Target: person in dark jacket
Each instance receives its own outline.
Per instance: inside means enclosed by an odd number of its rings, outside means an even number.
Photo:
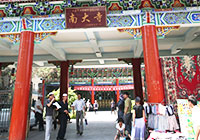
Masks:
[[[62,101],[59,102],[59,104],[61,107],[62,108],[58,109],[59,114],[58,117],[60,123],[60,127],[58,133],[57,140],[66,140],[64,139],[66,131],[67,123],[68,116],[67,116],[69,112],[68,111],[68,106],[67,99],[68,97],[66,93],[65,92],[62,96]]]
[[[124,101],[123,94],[121,94],[120,97],[120,99],[117,104],[118,110],[118,121],[121,117],[122,120],[124,117]]]

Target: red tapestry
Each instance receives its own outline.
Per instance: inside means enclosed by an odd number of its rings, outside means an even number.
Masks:
[[[185,99],[190,95],[194,95],[199,101],[200,99],[200,56],[186,56],[182,57],[167,57],[161,58],[162,65],[163,71],[163,75],[165,90],[166,95],[168,103],[173,104],[176,102],[176,99]]]
[[[176,63],[176,65],[174,65],[175,73],[175,77],[177,93],[177,98],[182,99],[186,98],[190,95],[195,95],[195,96],[199,101],[200,97],[200,72],[199,68],[200,68],[199,62],[200,64],[199,58],[200,56],[187,56],[183,57],[178,57],[175,59]]]

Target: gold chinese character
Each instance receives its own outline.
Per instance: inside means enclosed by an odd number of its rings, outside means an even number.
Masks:
[[[99,11],[96,16],[95,15],[94,19],[97,19],[98,22],[101,22],[102,16],[102,15]]]
[[[75,16],[72,12],[69,20],[70,23],[75,23],[76,25],[77,21],[77,17],[75,17]]]
[[[84,23],[85,21],[90,22],[90,20],[86,18],[90,17],[85,13],[84,12],[84,17],[82,17],[82,21],[80,22]]]

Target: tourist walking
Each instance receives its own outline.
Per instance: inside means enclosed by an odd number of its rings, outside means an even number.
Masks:
[[[35,116],[36,120],[35,124],[37,125],[38,121],[39,123],[39,131],[44,131],[44,127],[43,114],[43,107],[42,102],[41,104],[42,98],[44,96],[40,95],[39,94],[38,99],[35,104]]]
[[[87,111],[88,112],[89,112],[91,105],[89,98],[86,103]]]
[[[62,99],[59,103],[59,104],[61,107],[62,108],[58,109],[59,114],[58,117],[60,123],[60,127],[58,133],[57,140],[65,140],[64,138],[65,136],[67,124],[68,116],[68,112],[69,114],[68,110],[68,106],[67,99],[68,97],[66,93],[65,92],[62,96]]]
[[[46,102],[46,127],[45,136],[45,140],[50,140],[50,136],[52,128],[53,116],[53,109],[54,109],[53,105],[55,98],[53,93],[51,92],[48,94],[48,98]]]
[[[111,108],[111,115],[113,111],[115,115],[115,102],[112,98],[111,104],[110,102]]]
[[[125,129],[127,132],[129,137],[131,138],[131,117],[132,119],[131,110],[131,98],[130,100],[128,92],[125,92],[123,95],[125,102],[124,113],[124,117]]]
[[[99,106],[97,100],[95,100],[95,102],[93,106],[95,113],[95,115],[97,111]]]
[[[76,126],[77,134],[78,134],[82,135],[83,133],[83,118],[84,114],[83,114],[85,111],[85,102],[81,99],[81,95],[80,94],[76,95],[78,96],[78,99],[74,101],[72,107],[73,113],[74,115],[74,110],[76,110]]]
[[[122,120],[124,117],[124,102],[123,93],[122,95],[121,93],[120,98],[116,106],[118,107],[118,121],[121,117]]]
[[[197,105],[197,101],[195,97],[191,95],[191,96],[188,97],[188,102],[190,109],[191,107],[192,113],[192,117],[193,127],[195,134],[194,140],[200,140],[200,118],[199,120],[200,113],[200,109]]]
[[[136,130],[132,133],[135,133],[131,135],[135,137],[134,138],[133,140],[144,140],[145,138],[145,114],[144,107],[140,104],[141,100],[140,97],[136,97],[135,102],[135,106],[133,108],[134,112],[133,110],[133,128],[131,128]]]

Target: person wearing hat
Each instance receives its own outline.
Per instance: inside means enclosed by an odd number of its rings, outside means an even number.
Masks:
[[[42,100],[43,95],[42,97],[41,93],[38,97],[38,99],[35,104],[35,116],[36,120],[35,124],[37,125],[38,121],[39,123],[39,131],[44,131],[44,127],[43,116],[43,106],[41,102]]]
[[[145,114],[144,107],[140,104],[141,100],[140,97],[136,97],[135,100],[135,106],[133,108],[134,112],[133,110],[133,126],[135,130],[134,132],[136,133],[132,134],[133,137],[134,135],[134,139],[143,140],[145,139],[144,135],[145,129]]]
[[[50,140],[50,139],[51,134],[50,136],[52,128],[53,116],[53,111],[54,107],[53,104],[55,100],[54,94],[51,92],[48,94],[48,99],[46,101],[46,127],[45,136],[45,140]]]
[[[128,91],[127,93],[126,91],[123,95],[125,101],[124,112],[124,117],[125,129],[128,133],[129,139],[131,136],[131,119],[132,117],[131,112],[131,108],[132,104],[131,103],[131,99],[129,97]]]
[[[62,96],[62,99],[59,103],[59,104],[61,107],[62,108],[58,109],[59,114],[58,117],[60,124],[60,126],[57,137],[57,140],[65,140],[64,138],[65,136],[67,124],[68,114],[69,113],[68,110],[68,105],[67,100],[68,96],[65,92]]]
[[[200,118],[199,120],[200,113],[200,109],[197,105],[197,101],[195,97],[192,95],[188,97],[188,101],[189,107],[192,111],[192,117],[193,127],[195,134],[194,140],[200,140]]]

